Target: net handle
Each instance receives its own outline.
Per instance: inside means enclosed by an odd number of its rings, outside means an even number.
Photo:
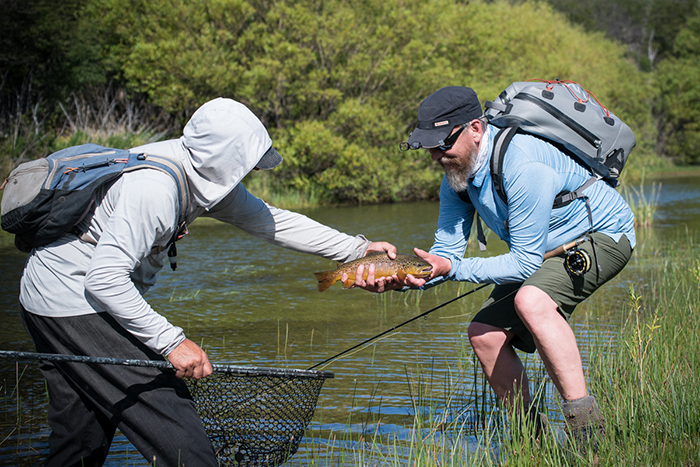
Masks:
[[[44,360],[58,362],[88,363],[160,368],[164,370],[175,370],[170,362],[163,360],[144,360],[72,355],[14,351],[0,350],[0,358],[18,361],[29,360]],[[334,373],[326,371],[305,370],[293,369],[282,369],[258,367],[248,367],[213,364],[213,371],[218,373],[235,374],[254,376],[268,376],[302,378],[321,379],[334,378]]]

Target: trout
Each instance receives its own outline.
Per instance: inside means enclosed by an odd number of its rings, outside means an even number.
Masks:
[[[403,280],[409,274],[417,278],[421,278],[429,276],[432,271],[432,266],[427,262],[416,256],[404,254],[398,254],[395,260],[390,259],[386,253],[382,252],[378,252],[369,254],[362,258],[345,263],[339,263],[336,270],[313,273],[318,281],[318,286],[319,292],[323,292],[340,279],[344,273],[349,277],[344,284],[344,288],[350,287],[355,281],[355,276],[357,269],[360,265],[365,265],[363,279],[367,278],[370,263],[375,265],[375,278],[396,275]]]

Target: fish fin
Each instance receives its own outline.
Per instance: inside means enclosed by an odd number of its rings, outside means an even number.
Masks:
[[[350,288],[353,284],[354,286],[354,278],[352,281],[349,277],[348,280],[344,282],[343,283],[343,288],[345,289]]]
[[[397,276],[403,281],[406,277],[407,276],[404,272],[403,270],[399,269],[397,272]]]
[[[332,271],[326,271],[320,272],[313,273],[318,281],[318,289],[320,293],[331,287],[334,283],[338,281],[339,277],[334,275]]]

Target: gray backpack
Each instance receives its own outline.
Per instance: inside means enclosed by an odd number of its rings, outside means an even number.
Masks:
[[[615,188],[620,184],[618,179],[631,151],[636,146],[636,139],[631,129],[607,109],[589,92],[576,82],[559,80],[536,80],[524,82],[515,82],[505,89],[496,100],[485,102],[485,115],[491,124],[502,129],[495,136],[490,166],[494,186],[502,201],[508,204],[502,177],[503,159],[511,139],[518,132],[529,134],[543,139],[556,147],[590,170],[592,175],[585,183],[572,192],[562,192],[555,197],[553,208],[562,207],[579,198],[583,198],[587,205],[590,225],[592,230],[593,222],[588,199],[582,192],[601,178]],[[481,251],[485,249],[486,242],[481,223],[477,214],[478,239]],[[467,192],[457,193],[463,201],[470,203]]]
[[[633,131],[623,122],[598,102],[596,98],[577,83],[571,81],[551,80],[515,82],[503,91],[495,101],[485,103],[485,114],[491,124],[502,129],[496,137],[491,163],[492,176],[499,196],[506,202],[506,197],[502,183],[503,156],[515,132],[522,132],[542,138],[560,149],[591,171],[593,176],[586,184],[563,198],[555,200],[555,207],[560,207],[582,196],[581,192],[598,179],[603,179],[615,188],[619,185],[618,178],[636,141]]]
[[[158,170],[172,177],[178,188],[178,230],[169,243],[168,254],[172,269],[176,268],[176,243],[187,231],[187,218],[189,210],[189,192],[186,175],[180,163],[167,157],[142,153],[131,153],[127,150],[103,147],[95,144],[85,144],[64,149],[43,158],[21,164],[10,174],[0,188],[4,191],[0,211],[2,229],[15,235],[15,245],[23,252],[49,244],[69,232],[80,236],[77,226],[95,208],[95,191],[99,188],[113,183],[125,172],[146,168]]]

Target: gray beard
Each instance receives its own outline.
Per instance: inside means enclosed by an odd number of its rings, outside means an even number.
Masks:
[[[445,173],[449,186],[456,192],[460,192],[466,190],[468,183],[468,178],[471,173],[470,167],[460,166],[444,166]]]
[[[473,147],[468,156],[464,160],[451,159],[447,160],[447,163],[442,162],[442,163],[449,186],[456,192],[465,191],[468,185],[468,180],[473,174],[478,152],[477,148]]]

